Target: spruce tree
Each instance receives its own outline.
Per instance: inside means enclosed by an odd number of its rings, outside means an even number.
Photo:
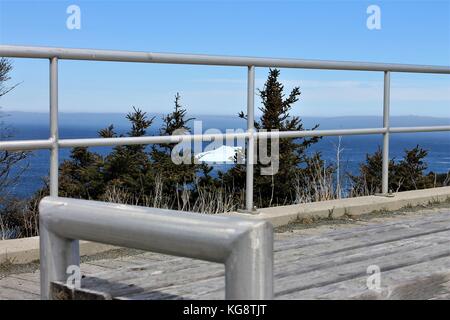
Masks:
[[[403,157],[399,162],[394,159],[389,159],[389,173],[388,178],[389,182],[388,186],[389,190],[395,192],[412,190],[435,187],[434,175],[426,174],[427,165],[425,161],[428,152],[418,146],[411,149],[405,149]],[[359,166],[359,173],[356,175],[349,174],[353,184],[351,192],[354,196],[369,195],[377,193],[381,193],[382,175],[382,151],[380,147],[375,153],[366,155],[366,161]],[[444,181],[440,181],[441,186]]]
[[[193,191],[193,184],[197,177],[197,173],[204,170],[209,173],[211,169],[208,166],[195,164],[193,155],[190,149],[182,151],[188,153],[189,163],[178,164],[173,162],[172,157],[172,153],[177,143],[169,143],[167,144],[157,144],[152,146],[151,153],[152,164],[153,170],[150,174],[158,175],[163,184],[163,189],[164,193],[171,194],[184,188],[191,188]],[[181,105],[179,92],[175,97],[173,111],[162,118],[163,123],[159,134],[163,136],[176,134],[178,135],[190,132],[189,122],[195,118],[187,118],[187,110]]]
[[[145,150],[146,145],[140,144],[136,145],[116,146],[113,150],[104,160],[104,165],[103,169],[104,179],[108,188],[118,187],[134,195],[139,195],[146,192],[146,183],[145,178],[150,167],[149,156]],[[127,136],[134,137],[144,136],[153,122],[154,118],[149,118],[147,113],[138,108],[133,107],[133,112],[128,113],[126,117],[130,122],[131,126],[131,130],[127,134]],[[104,138],[108,138],[119,137],[115,131],[113,125],[99,131],[99,135]],[[118,135],[122,137],[125,135]]]
[[[95,200],[99,199],[105,190],[105,184],[103,172],[104,160],[102,156],[94,152],[89,151],[87,147],[76,147],[71,150],[70,159],[64,161],[59,168],[59,193],[61,196]]]
[[[300,177],[300,171],[305,169],[309,163],[306,151],[311,145],[319,141],[320,137],[311,137],[313,138],[279,139],[279,168],[277,173],[273,175],[261,175],[261,169],[270,166],[261,164],[260,160],[255,164],[254,187],[254,199],[259,199],[255,204],[260,207],[276,204],[285,204],[294,201],[295,197],[293,187],[294,181]],[[262,90],[258,90],[262,105],[259,109],[262,113],[261,119],[255,121],[254,125],[257,130],[265,129],[269,131],[273,130],[284,131],[300,131],[305,130],[302,121],[300,117],[291,115],[294,104],[298,101],[301,94],[299,87],[294,87],[286,98],[283,84],[279,81],[280,71],[277,69],[270,69],[268,77]],[[220,175],[228,184],[232,183],[239,191],[245,188],[245,165],[238,164],[228,172]],[[240,118],[247,119],[247,116],[242,112],[238,114]],[[267,150],[271,150],[270,144],[273,142],[268,138],[268,145]],[[312,130],[317,129],[317,125]]]

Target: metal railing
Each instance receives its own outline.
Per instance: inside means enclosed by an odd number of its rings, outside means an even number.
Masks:
[[[337,136],[379,134],[383,134],[382,187],[382,194],[388,195],[389,145],[390,134],[395,133],[450,131],[450,126],[404,127],[390,127],[390,76],[392,72],[450,74],[450,66],[439,66],[333,61],[243,57],[158,53],[102,50],[12,46],[2,45],[0,49],[0,57],[31,58],[49,59],[50,63],[50,138],[46,140],[6,141],[0,142],[0,150],[18,150],[51,149],[50,170],[50,195],[56,197],[58,193],[58,149],[80,146],[104,146],[159,143],[176,143],[182,141],[207,141],[218,138],[245,138],[247,142],[246,153],[246,210],[251,213],[254,209],[253,200],[253,169],[255,142],[258,138],[268,137],[293,138],[319,136]],[[210,134],[175,136],[156,136],[80,139],[59,139],[58,134],[58,63],[59,59],[76,60],[105,61],[180,64],[209,65],[222,66],[240,66],[248,68],[247,89],[247,133]],[[384,72],[383,119],[383,128],[348,129],[334,130],[316,130],[273,132],[255,132],[254,125],[255,67],[268,67],[365,71]]]
[[[66,283],[69,277],[68,268],[79,267],[80,260],[79,251],[79,239],[173,255],[198,259],[225,264],[225,299],[273,299],[273,234],[272,225],[268,222],[221,215],[207,215],[178,211],[58,197],[47,197],[42,199],[39,206],[40,220],[40,255],[41,299],[52,299],[51,285],[55,282]]]

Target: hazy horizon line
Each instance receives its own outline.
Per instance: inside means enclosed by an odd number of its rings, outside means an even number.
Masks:
[[[354,117],[383,117],[383,115],[375,115],[371,114],[367,115],[332,115],[328,116],[324,115],[303,115],[293,114],[292,116],[308,117],[323,118],[338,118],[347,117],[345,118]],[[115,115],[124,115],[129,112],[103,112],[73,111],[60,111],[59,114],[87,114],[96,115],[94,114],[102,115],[106,114]],[[390,117],[410,117],[429,118],[446,119],[450,119],[450,116],[430,116],[411,114],[399,114],[395,115],[391,115]],[[43,114],[47,114],[50,112],[38,111],[9,110],[5,110],[0,108],[0,113],[20,113]],[[191,116],[205,116],[228,117],[237,117],[237,115],[231,114],[218,114],[196,113],[192,113]],[[154,112],[146,111],[147,113],[154,114],[158,114],[163,115],[169,112]],[[254,115],[259,116],[263,114],[261,114],[257,113]]]

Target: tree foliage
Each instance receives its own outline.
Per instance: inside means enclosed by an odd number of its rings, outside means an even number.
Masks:
[[[110,200],[111,192],[119,191],[133,196],[135,204],[143,204],[143,196],[161,194],[169,197],[186,188],[195,189],[194,183],[200,173],[209,174],[210,168],[204,164],[195,164],[192,160],[190,163],[178,165],[173,162],[171,156],[176,143],[156,144],[149,146],[140,144],[136,145],[117,146],[108,154],[104,157],[83,147],[72,148],[70,159],[63,162],[60,168],[60,191],[61,195],[81,198]],[[98,135],[104,138],[127,137],[140,137],[146,135],[154,121],[154,117],[150,118],[147,113],[138,108],[133,107],[133,111],[125,115],[132,128],[124,135],[118,135],[112,125],[100,130]],[[178,93],[175,97],[174,109],[168,114],[164,116],[162,125],[158,133],[163,136],[183,133],[190,130],[188,123],[193,118],[187,118],[186,110],[180,103],[180,96]]]
[[[185,148],[181,150],[175,149],[176,143],[169,143],[167,144],[159,144],[153,145],[151,151],[152,165],[154,169],[152,173],[154,176],[153,180],[157,177],[163,182],[164,188],[163,192],[172,193],[192,185],[196,178],[196,174],[200,167],[194,163],[193,157],[190,153],[190,148]],[[162,126],[159,131],[160,136],[178,135],[182,135],[190,132],[189,122],[195,118],[187,118],[187,110],[181,104],[181,98],[178,92],[175,97],[173,111],[162,118],[163,122]],[[177,164],[172,161],[172,152],[183,152],[187,154],[189,158],[188,163],[181,164]]]
[[[405,149],[403,157],[399,162],[392,158],[389,162],[389,190],[395,192],[422,189],[435,187],[438,182],[435,178],[433,173],[426,174],[427,165],[425,161],[428,152],[417,145],[411,149]],[[360,165],[359,171],[359,175],[350,175],[353,182],[353,193],[358,195],[365,194],[370,194],[381,193],[382,175],[382,150],[379,148],[373,155],[366,154],[366,161]],[[440,177],[440,184],[444,183]]]
[[[24,162],[27,156],[27,152],[13,152],[1,150],[0,153],[0,200],[1,200],[9,196],[7,190],[17,182],[23,172],[27,168],[28,164]],[[10,73],[12,70],[12,65],[10,61],[4,58],[0,58],[0,98],[15,88],[18,85],[8,86],[6,84],[10,79]],[[0,120],[0,140],[5,140],[11,138],[13,135],[13,131],[10,126],[6,125],[4,121]],[[0,119],[3,115],[0,109]]]
[[[278,172],[274,175],[262,175],[262,169],[270,167],[271,164],[265,164],[258,160],[254,167],[255,172],[254,185],[255,198],[260,199],[258,206],[269,206],[273,204],[282,204],[292,202],[296,196],[293,188],[294,182],[302,176],[302,171],[309,170],[310,158],[306,151],[309,147],[319,141],[319,137],[311,138],[285,139],[279,139],[279,155],[269,155],[279,163]],[[264,129],[271,131],[300,131],[305,130],[301,119],[297,116],[291,115],[295,103],[299,100],[301,93],[299,87],[294,87],[286,97],[283,84],[279,81],[280,71],[277,69],[270,69],[268,76],[263,89],[258,91],[262,103],[259,109],[262,113],[261,119],[255,121],[254,125],[257,130]],[[239,189],[245,189],[245,165],[239,164],[226,173],[222,173],[221,177],[228,183],[231,183]],[[268,138],[267,145],[267,150],[271,150],[271,145],[276,142]],[[243,112],[239,112],[239,117],[247,120],[247,116]],[[259,146],[256,146],[258,156],[259,154]],[[311,130],[315,130],[318,126],[317,125]],[[320,155],[314,155],[314,157],[320,157]]]
[[[28,153],[20,151],[16,152],[12,152],[4,150],[0,150],[0,239],[6,238],[8,232],[15,232],[10,230],[10,227],[16,225],[15,219],[11,213],[17,212],[17,199],[9,192],[14,185],[18,182],[21,176],[28,166],[26,160]],[[10,74],[12,70],[12,65],[10,61],[4,58],[0,58],[0,98],[2,97],[14,89],[18,85],[7,86],[7,83],[10,79]],[[13,131],[11,127],[7,125],[0,119],[0,140],[10,139],[13,135]],[[0,109],[0,118],[3,116]]]

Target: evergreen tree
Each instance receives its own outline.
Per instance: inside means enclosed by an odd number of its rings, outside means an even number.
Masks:
[[[313,138],[279,139],[279,156],[278,154],[279,167],[278,172],[274,175],[261,175],[261,169],[269,167],[271,165],[264,165],[259,160],[255,165],[254,185],[255,199],[260,199],[258,206],[266,206],[274,204],[283,204],[291,202],[296,198],[293,189],[294,180],[302,176],[300,172],[308,167],[309,163],[306,151],[311,145],[319,141],[320,137],[311,137]],[[294,88],[286,98],[284,91],[284,85],[279,81],[280,71],[277,69],[270,69],[269,74],[263,89],[258,91],[262,101],[262,105],[259,109],[262,113],[260,120],[255,120],[254,126],[258,130],[262,129],[284,131],[300,131],[305,130],[301,119],[297,116],[293,116],[290,114],[295,103],[298,101],[301,94],[299,86]],[[228,184],[232,184],[236,187],[238,191],[245,188],[245,165],[239,164],[226,173],[221,173],[220,177]],[[246,120],[248,118],[242,111],[238,116]],[[268,145],[267,150],[271,150],[271,145],[272,141],[268,138]],[[275,158],[278,155],[270,155]],[[317,129],[317,125],[312,130]],[[315,157],[320,157],[320,155],[315,155]]]
[[[416,145],[414,148],[405,150],[403,159],[396,165],[395,176],[393,183],[393,190],[413,190],[433,187],[432,184],[434,182],[425,175],[425,171],[428,167],[425,160],[429,152]]]
[[[106,188],[118,187],[134,195],[139,195],[146,191],[145,189],[146,183],[145,178],[150,167],[150,160],[148,155],[145,150],[147,145],[139,144],[137,145],[116,146],[113,150],[104,160],[103,173],[106,184]],[[144,136],[153,122],[154,118],[148,118],[147,114],[140,109],[133,107],[133,112],[128,113],[126,117],[131,122],[131,129],[126,135],[130,137],[137,137]],[[100,131],[99,135],[104,138],[118,137],[112,125]],[[123,137],[123,135],[118,136]]]
[[[187,187],[191,187],[197,177],[197,172],[203,172],[206,177],[212,169],[203,164],[199,165],[194,163],[194,159],[190,149],[185,149],[181,151],[188,154],[189,159],[188,163],[177,164],[172,161],[172,152],[178,152],[174,149],[177,143],[170,143],[168,144],[157,144],[152,146],[151,153],[152,165],[154,169],[151,174],[158,175],[162,182],[164,187],[164,192],[172,193]],[[181,105],[179,93],[176,93],[173,111],[163,117],[163,123],[160,131],[160,135],[164,136],[173,134],[180,135],[191,131],[187,123],[195,118],[187,118],[187,110]]]
[[[87,147],[76,147],[71,150],[70,159],[63,162],[60,166],[59,171],[59,192],[60,196],[71,197],[86,199],[99,199],[105,190],[105,184],[103,172],[104,160],[102,156],[96,153],[89,151]]]
[[[372,154],[366,154],[366,159],[365,163],[360,164],[359,173],[360,174],[356,175],[349,174],[350,178],[353,182],[352,193],[356,195],[366,195],[370,194],[381,193],[382,173],[382,151],[379,147],[376,152]],[[391,184],[389,189],[392,190],[392,183],[394,176],[395,164],[393,158],[389,162],[389,180]]]
[[[428,152],[418,146],[411,149],[405,149],[403,158],[397,162],[393,159],[389,159],[389,174],[388,178],[389,182],[388,188],[392,192],[413,190],[434,187],[435,183],[433,174],[424,174],[427,167],[425,160]],[[372,155],[367,154],[365,163],[360,164],[359,175],[349,175],[353,183],[352,193],[355,195],[363,195],[381,193],[382,175],[382,151],[380,148]]]

